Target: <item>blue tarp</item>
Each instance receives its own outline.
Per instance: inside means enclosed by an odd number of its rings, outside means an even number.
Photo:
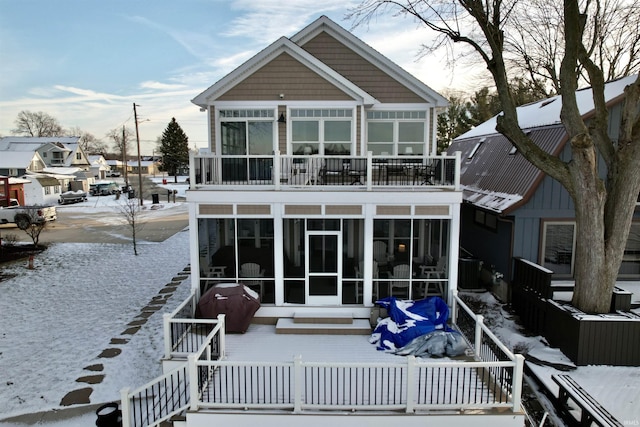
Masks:
[[[418,356],[428,355],[437,356],[454,356],[463,353],[466,346],[457,332],[447,326],[449,315],[449,309],[445,301],[439,297],[431,297],[420,300],[398,300],[394,296],[376,301],[376,304],[386,309],[390,316],[379,321],[371,336],[370,342],[376,345],[378,350],[395,352],[404,355],[412,354]]]

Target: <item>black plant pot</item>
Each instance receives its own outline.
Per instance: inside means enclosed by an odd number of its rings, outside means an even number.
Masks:
[[[111,402],[113,403],[108,403],[101,406],[96,410],[97,419],[96,422],[96,426],[101,427],[121,427],[122,425],[121,412],[118,408],[118,402]]]

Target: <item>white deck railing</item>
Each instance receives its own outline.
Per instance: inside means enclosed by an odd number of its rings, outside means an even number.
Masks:
[[[394,156],[373,156],[370,151],[367,156],[357,156],[283,155],[278,152],[272,155],[228,155],[206,154],[190,155],[190,177],[191,189],[205,189],[214,186],[254,187],[258,186],[262,188],[266,186],[276,189],[318,189],[318,186],[348,186],[357,190],[370,190],[381,187],[406,187],[427,186],[459,190],[460,186],[460,153],[450,156],[418,156],[414,155]]]
[[[148,383],[132,391],[128,388],[122,389],[121,394],[122,427],[137,427],[156,426],[187,409],[190,403],[190,381],[189,367],[186,363]],[[200,331],[204,328],[210,328],[210,332],[203,337],[202,343],[196,352],[206,355],[209,360],[216,360],[224,357],[225,315],[219,315],[217,320],[197,319],[192,319],[192,324],[200,324],[196,331]],[[176,315],[181,312],[189,303],[190,296],[181,306],[171,314]],[[183,319],[173,319],[171,323],[183,324]],[[175,342],[179,343],[181,337],[175,334]]]
[[[123,427],[154,426],[183,410],[216,409],[287,410],[297,414],[307,411],[328,410],[371,411],[400,410],[408,413],[432,410],[486,410],[504,408],[519,412],[521,408],[521,392],[524,358],[520,355],[515,355],[483,324],[483,317],[473,313],[455,293],[451,309],[453,322],[472,348],[475,361],[426,361],[410,356],[399,363],[339,363],[307,362],[298,357],[288,363],[224,361],[224,318],[215,321],[215,328],[205,337],[197,351],[190,354],[185,365],[134,391],[122,390]],[[182,319],[176,317],[170,319],[169,324],[181,325],[188,320],[193,325],[200,323],[204,327],[211,327],[211,322],[204,319]],[[168,334],[171,349],[180,348],[180,341],[185,342],[185,332]],[[190,302],[185,301],[172,315],[178,316],[188,310]]]

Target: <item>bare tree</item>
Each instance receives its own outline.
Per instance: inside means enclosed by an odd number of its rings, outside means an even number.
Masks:
[[[24,209],[24,213],[20,215],[23,215],[27,217],[23,220],[17,223],[18,227],[24,231],[32,240],[35,249],[38,246],[41,233],[48,228],[49,221],[43,221],[38,213],[37,207],[32,208]]]
[[[134,255],[138,256],[137,245],[137,232],[145,225],[140,220],[140,215],[142,208],[139,204],[137,198],[130,198],[122,198],[120,204],[117,209],[122,218],[124,219],[131,229],[133,249]]]
[[[109,131],[106,136],[111,139],[115,152],[119,154],[121,158],[125,159],[128,154],[130,147],[133,143],[133,137],[134,133],[131,129],[122,127],[124,128],[115,128]]]
[[[77,137],[79,138],[78,142],[83,151],[87,154],[102,154],[106,153],[107,149],[107,144],[100,140],[99,140],[92,134],[83,130],[76,126],[68,129],[65,132],[68,136]]]
[[[562,97],[561,119],[568,135],[572,158],[566,162],[544,151],[530,140],[519,126],[514,97],[509,84],[508,57],[516,53],[507,49],[509,42],[518,38],[513,26],[529,24],[516,19],[521,7],[534,8],[535,4],[516,0],[434,0],[429,2],[417,0],[364,0],[350,15],[357,25],[386,12],[411,17],[439,34],[441,42],[460,43],[470,48],[484,62],[495,83],[503,113],[498,118],[496,127],[531,163],[556,180],[568,191],[575,205],[577,242],[576,247],[574,306],[586,312],[605,313],[609,311],[612,292],[622,260],[640,187],[640,82],[640,78],[625,88],[625,99],[622,106],[622,123],[618,142],[614,143],[607,134],[609,118],[604,93],[604,84],[608,74],[589,43],[599,37],[608,41],[608,36],[596,25],[598,13],[603,8],[605,0],[595,0],[582,3],[578,0],[564,0],[561,11],[562,49],[557,81],[558,92]],[[593,89],[594,113],[587,122],[580,112],[576,100],[579,78],[583,73]],[[635,56],[636,45],[616,47],[623,51],[616,56]],[[599,156],[606,166],[606,179],[601,178],[598,168]],[[601,43],[603,52],[614,52],[608,43]],[[638,32],[637,26],[629,31]]]
[[[33,112],[26,110],[24,110],[19,112],[15,122],[16,128],[12,130],[15,134],[36,137],[50,137],[63,136],[64,132],[62,127],[57,120],[57,119],[44,112]]]

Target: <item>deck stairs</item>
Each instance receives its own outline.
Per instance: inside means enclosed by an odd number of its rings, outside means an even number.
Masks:
[[[295,312],[292,318],[279,318],[276,325],[276,333],[281,334],[295,334],[318,335],[324,334],[337,335],[370,335],[372,330],[369,319],[355,319],[351,314],[339,313],[331,313]]]

